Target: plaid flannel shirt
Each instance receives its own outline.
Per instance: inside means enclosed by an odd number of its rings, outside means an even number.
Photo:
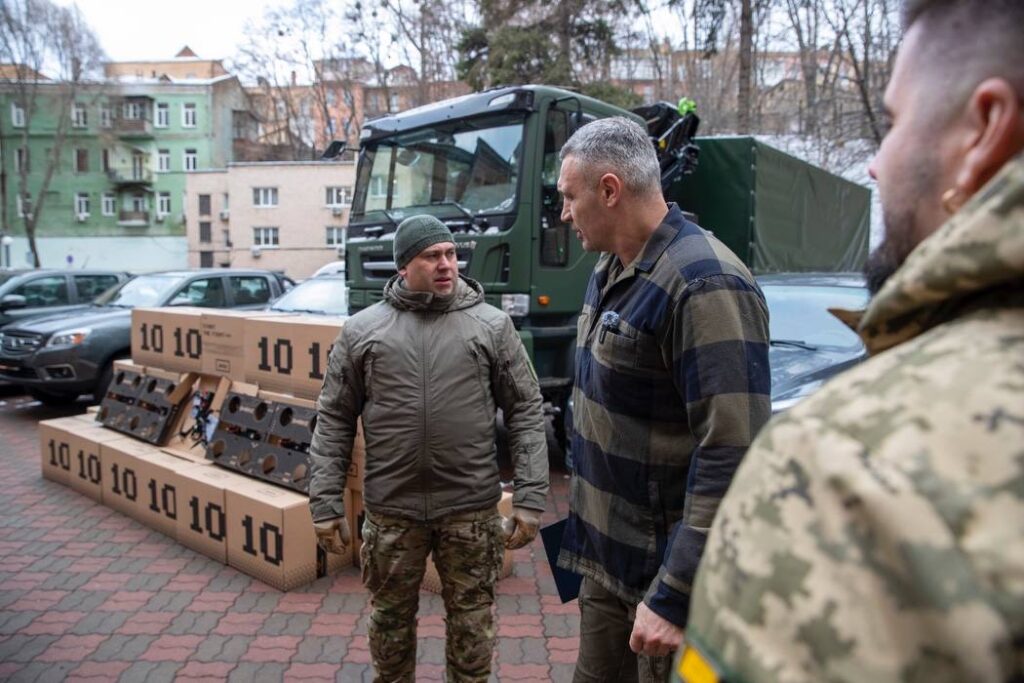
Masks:
[[[770,416],[770,389],[768,313],[763,295],[747,268],[724,244],[686,218],[673,203],[635,262],[619,270],[614,255],[602,255],[591,278],[578,324],[574,402],[573,474],[570,486],[570,511],[558,565],[589,577],[626,601],[644,602],[656,613],[677,625],[685,626],[691,586],[714,515],[750,442]]]

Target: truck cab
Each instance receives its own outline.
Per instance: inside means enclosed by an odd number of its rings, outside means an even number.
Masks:
[[[568,225],[560,221],[561,201],[556,185],[560,168],[559,151],[574,130],[591,119],[617,115],[641,118],[598,100],[557,88],[541,86],[514,86],[478,93],[370,121],[363,127],[347,247],[347,267],[350,283],[350,309],[354,312],[381,300],[383,284],[395,273],[391,244],[399,222],[415,214],[431,214],[447,224],[455,236],[460,272],[482,283],[488,302],[510,314],[534,363],[545,396],[562,416],[572,384],[576,321],[596,255],[585,253]]]

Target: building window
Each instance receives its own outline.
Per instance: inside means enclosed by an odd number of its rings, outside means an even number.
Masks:
[[[18,174],[23,172],[28,173],[30,170],[30,159],[28,147],[20,147],[16,149],[15,164],[15,170]]]
[[[146,196],[141,193],[136,193],[130,196],[129,201],[130,210],[134,212],[144,212],[148,209],[147,205]]]
[[[326,246],[342,246],[345,241],[344,234],[345,236],[345,228],[337,226],[328,226],[326,229]]]
[[[349,201],[348,199],[351,195],[351,188],[344,186],[330,186],[326,188],[326,197],[325,202],[327,207],[343,207],[348,205]]]
[[[196,105],[193,103],[186,103],[182,105],[182,126],[188,128],[194,128],[197,124],[197,118]]]
[[[87,112],[86,107],[83,103],[72,103],[71,112],[71,123],[74,128],[83,128],[87,126]]]
[[[197,170],[198,165],[197,158],[197,151],[194,149],[186,149],[184,152],[184,170],[189,171]]]
[[[105,174],[110,171],[110,149],[103,149],[101,155],[101,162],[102,170]]]
[[[253,187],[253,205],[257,207],[273,207],[278,205],[278,189],[275,187]]]
[[[142,103],[134,101],[128,101],[123,104],[122,114],[124,119],[131,120],[136,120],[144,118],[144,109]]]
[[[147,173],[147,163],[146,154],[142,152],[136,151],[132,153],[132,180],[145,180]]]
[[[214,265],[214,256],[212,251],[199,251],[200,261],[199,266],[202,268],[212,268]]]
[[[11,115],[13,127],[25,127],[25,110],[21,105],[15,102],[11,102]]]
[[[198,197],[199,216],[207,216],[211,215],[211,195],[207,194],[200,194]]]
[[[158,162],[158,172],[166,172],[170,171],[170,151],[167,149],[159,149],[157,158]]]
[[[212,240],[212,235],[211,222],[207,221],[199,221],[199,241],[202,243],[210,243]]]
[[[161,128],[165,128],[169,126],[169,105],[166,103],[157,103],[155,110],[155,126]]]
[[[387,187],[386,178],[381,175],[371,176],[369,190],[369,194],[371,198],[385,198],[387,195]]]
[[[161,216],[168,216],[171,212],[171,196],[170,192],[160,192],[158,196],[158,201],[157,214]]]
[[[398,112],[400,108],[400,101],[398,93],[391,93],[389,97],[389,112]]]
[[[90,199],[88,193],[78,192],[75,197],[75,212],[78,218],[88,217],[90,213]]]
[[[111,108],[107,105],[102,105],[99,110],[100,118],[100,124],[102,128],[111,128],[113,124],[113,114]]]
[[[116,211],[116,195],[111,192],[106,192],[102,193],[101,208],[102,215],[107,216],[113,216]]]
[[[75,151],[75,173],[86,173],[89,171],[88,150],[83,148],[77,148]]]
[[[18,216],[25,219],[32,211],[32,201],[30,193],[26,193],[24,196],[20,195],[16,196],[17,202],[17,208]]]
[[[279,229],[276,227],[254,227],[253,242],[254,246],[259,246],[265,248],[271,248],[279,246]]]

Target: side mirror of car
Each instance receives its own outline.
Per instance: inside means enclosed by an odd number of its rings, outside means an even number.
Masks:
[[[0,299],[0,311],[24,308],[27,306],[27,301],[24,296],[15,294],[9,294]]]

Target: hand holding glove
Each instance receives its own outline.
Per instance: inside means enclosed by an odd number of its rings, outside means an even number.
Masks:
[[[514,507],[511,518],[504,519],[502,525],[506,535],[505,546],[509,549],[518,549],[530,543],[536,536],[539,528],[541,512],[526,508]]]
[[[314,528],[317,539],[317,543],[324,551],[334,554],[344,554],[351,544],[351,532],[344,516],[314,523]]]

